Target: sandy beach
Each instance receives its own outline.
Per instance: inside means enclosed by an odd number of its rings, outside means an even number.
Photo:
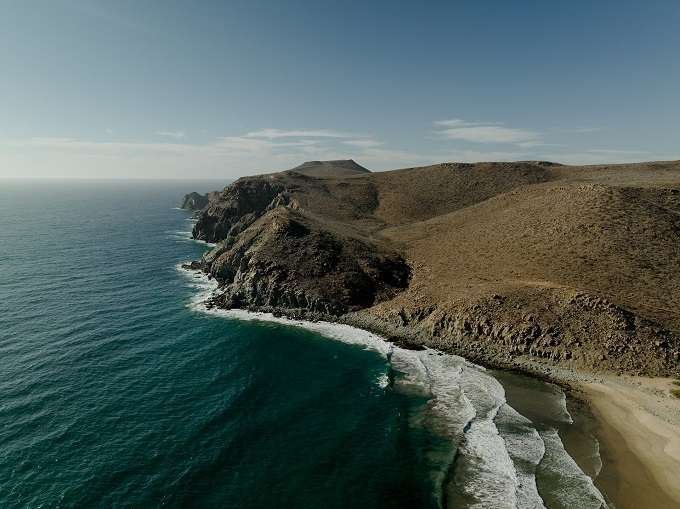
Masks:
[[[578,385],[586,396],[599,423],[599,438],[602,444],[605,467],[598,482],[617,508],[680,508],[680,401],[669,393],[674,386],[670,378],[612,377],[596,382],[584,382]]]

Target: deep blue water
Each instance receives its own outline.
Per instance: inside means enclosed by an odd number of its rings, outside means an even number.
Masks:
[[[495,508],[533,507],[599,509],[605,501],[592,482],[603,466],[588,417],[569,407],[560,388],[511,373],[487,371],[456,356],[396,348],[362,331],[312,324],[320,333],[287,324],[241,320],[208,312],[198,304],[207,287],[199,276],[179,269],[180,263],[199,258],[208,246],[190,240],[191,217],[175,207],[181,196],[189,190],[207,191],[221,187],[221,183],[160,182],[0,181],[0,508],[49,507],[422,508],[447,506]]]
[[[324,338],[309,331],[272,324],[241,322],[198,313],[187,306],[195,292],[176,268],[178,263],[199,257],[205,247],[187,238],[188,214],[173,208],[185,191],[218,189],[219,183],[0,181],[0,507],[315,507],[436,507],[436,478],[442,466],[436,453],[447,450],[442,440],[420,426],[424,397],[395,391],[378,383],[387,370],[386,359],[374,352]]]

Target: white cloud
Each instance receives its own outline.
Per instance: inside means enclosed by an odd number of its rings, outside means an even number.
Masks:
[[[263,140],[247,139],[243,137],[225,137],[203,144],[172,142],[163,143],[149,142],[101,142],[70,138],[53,138],[10,139],[0,140],[0,177],[11,177],[146,178],[224,178],[231,179],[245,175],[291,168],[306,159],[317,159],[317,151],[310,155],[302,152],[311,146],[307,143],[278,144]]]
[[[107,141],[93,141],[79,138],[53,137],[13,139],[0,139],[0,176],[71,177],[135,177],[160,178],[236,177],[244,175],[288,169],[306,160],[348,157],[359,157],[356,153],[348,154],[337,150],[339,140],[328,138],[309,139],[289,137],[260,138],[243,135],[219,137],[204,143],[187,143],[174,139],[167,142]]]
[[[479,122],[470,122],[460,119],[452,119],[448,120],[441,120],[434,123],[439,129],[436,131],[438,135],[446,139],[478,143],[504,143],[515,144],[533,142],[538,142],[541,136],[540,133],[531,130],[505,127],[499,123],[491,122],[487,123]]]
[[[650,154],[646,151],[636,150],[632,150],[610,149],[592,149],[587,151],[590,153],[599,154],[625,155],[633,155]]]
[[[185,133],[182,131],[157,131],[155,134],[159,136],[169,137],[172,138],[177,139],[181,139],[185,137]]]
[[[384,148],[375,140],[356,138],[349,140],[321,139],[270,139],[242,136],[223,136],[204,144],[174,142],[102,142],[60,137],[0,140],[0,170],[0,176],[25,176],[52,177],[59,176],[82,177],[116,177],[179,178],[217,177],[230,178],[291,168],[306,160],[354,159],[370,168],[378,170],[427,164],[443,160],[443,156],[422,154]],[[346,144],[341,141],[362,142],[358,144]]]
[[[267,140],[264,140],[239,136],[219,137],[214,143],[215,148],[237,153],[247,153],[267,151],[271,150],[275,144]]]
[[[601,131],[604,129],[601,127],[575,127],[573,128],[557,128],[556,130],[563,133],[584,134]]]
[[[383,143],[375,140],[369,139],[354,139],[340,142],[346,145],[361,148],[366,148],[377,147],[383,145]]]
[[[333,130],[323,129],[306,129],[286,130],[271,128],[267,128],[247,133],[244,137],[255,138],[275,139],[282,138],[348,138],[357,136],[351,133],[347,133]]]
[[[461,119],[452,119],[435,121],[434,124],[437,126],[453,128],[462,127],[487,126],[492,125],[503,125],[498,122],[472,122]]]
[[[461,119],[451,119],[447,120],[442,120],[436,121],[433,123],[437,126],[450,127],[459,127],[469,125],[469,123]]]
[[[574,165],[637,162],[648,160],[666,160],[675,158],[640,150],[599,148],[571,150],[564,143],[554,143],[546,141],[547,135],[586,134],[601,131],[605,128],[595,126],[553,127],[543,132],[531,129],[508,127],[499,122],[490,122],[468,121],[458,118],[435,121],[435,132],[440,139],[453,140],[478,144],[502,144],[514,146],[517,150],[504,151],[479,152],[468,150],[456,150],[451,155],[451,159],[471,162],[496,160],[500,161],[515,160],[549,160]]]
[[[274,141],[271,139],[263,139],[244,136],[231,136],[218,138],[213,145],[217,148],[228,151],[243,152],[268,152],[277,149],[288,147],[316,147],[320,144],[318,140],[308,139],[301,139],[290,141]]]
[[[201,143],[190,143],[177,136],[170,136],[164,141],[92,141],[78,138],[58,137],[0,139],[0,176],[72,177],[185,178],[213,177],[230,178],[291,168],[306,160],[343,159],[352,158],[371,169],[378,170],[417,166],[447,161],[457,162],[505,161],[537,159],[576,164],[626,162],[648,159],[678,159],[631,149],[583,148],[576,152],[552,143],[546,143],[540,133],[528,130],[507,128],[499,124],[474,122],[452,119],[437,122],[439,143],[430,150],[411,151],[392,148],[378,139],[326,129],[304,130],[285,130],[269,128],[233,136],[223,136]],[[473,145],[451,148],[451,142],[443,140],[473,141],[477,143],[500,143],[499,147],[488,145]],[[480,146],[492,150],[477,150]]]
[[[536,139],[539,135],[532,131],[494,126],[476,126],[472,127],[453,128],[442,131],[443,136],[448,139],[484,143],[513,143],[524,142]]]
[[[546,143],[540,140],[530,141],[516,143],[518,147],[525,148],[547,147],[549,146],[556,147],[563,146],[562,144],[550,143]]]
[[[54,151],[77,152],[131,152],[138,151],[174,153],[195,150],[201,146],[173,143],[152,143],[130,142],[100,142],[63,137],[36,137],[34,138],[11,140],[4,140],[0,141],[1,146],[17,149],[27,148]]]

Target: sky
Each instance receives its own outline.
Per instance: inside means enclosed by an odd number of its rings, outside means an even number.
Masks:
[[[513,1],[273,1],[0,0],[0,177],[175,178],[226,178],[290,168],[306,160],[351,158],[375,171],[448,161],[547,160],[575,164],[680,159],[680,1]]]

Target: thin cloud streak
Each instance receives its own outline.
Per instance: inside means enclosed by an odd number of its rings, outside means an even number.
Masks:
[[[444,139],[477,143],[517,144],[521,143],[536,142],[541,138],[540,133],[531,130],[505,127],[497,122],[470,122],[460,119],[445,120],[435,121],[434,123],[439,129],[435,132]]]
[[[356,134],[348,133],[325,129],[300,129],[286,130],[271,128],[267,128],[247,133],[244,137],[253,138],[264,138],[268,139],[289,138],[347,138],[356,137]]]
[[[637,154],[639,155],[646,154],[650,153],[646,151],[636,150],[608,149],[591,149],[587,152],[598,154],[610,154],[633,155]]]
[[[170,138],[181,139],[185,137],[185,133],[182,131],[157,131],[155,134],[159,136],[170,137]]]
[[[352,158],[371,169],[380,170],[417,166],[443,162],[477,162],[484,161],[549,160],[571,164],[594,164],[639,161],[645,159],[675,159],[637,150],[582,147],[571,151],[565,145],[547,142],[542,133],[533,130],[511,128],[495,122],[471,122],[460,119],[434,121],[437,136],[429,139],[433,144],[428,151],[412,151],[392,148],[381,140],[367,136],[330,129],[288,129],[266,128],[240,135],[217,137],[203,143],[184,142],[184,131],[157,131],[157,135],[166,137],[168,141],[94,141],[70,137],[42,137],[0,140],[0,176],[92,176],[93,172],[124,177],[179,178],[214,177],[228,178],[287,169],[307,160],[342,159]]]
[[[355,140],[351,140],[343,141],[341,143],[345,145],[362,148],[368,148],[377,147],[383,145],[383,143],[375,140],[369,139],[359,139]]]

